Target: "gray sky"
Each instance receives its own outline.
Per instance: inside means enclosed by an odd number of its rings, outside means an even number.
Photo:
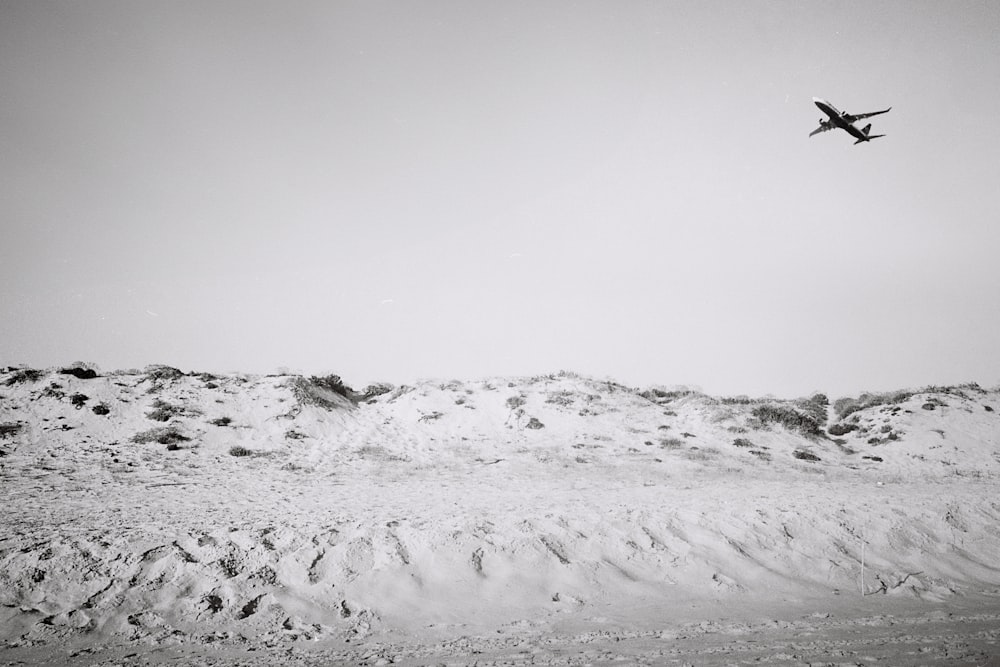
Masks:
[[[165,362],[188,370],[339,372],[349,383],[577,371],[636,384],[693,384],[716,394],[839,394],[959,381],[1000,382],[1000,127],[1000,4],[993,2],[245,2],[0,0],[0,362],[48,366],[86,359],[107,369]],[[858,146],[842,130],[807,138],[820,116],[813,95],[854,113],[894,108],[870,121],[885,138]]]

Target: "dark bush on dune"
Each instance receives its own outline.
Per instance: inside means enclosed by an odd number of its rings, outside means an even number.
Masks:
[[[828,415],[829,400],[825,394],[818,393],[806,399],[801,399],[795,402],[797,408],[807,414],[818,424],[822,424],[826,422]]]
[[[309,382],[316,386],[328,389],[350,400],[354,396],[354,391],[349,386],[345,385],[339,375],[331,374],[324,377],[314,376],[310,377]]]
[[[180,407],[172,405],[161,400],[156,400],[153,405],[154,409],[146,414],[146,418],[156,421],[167,422],[175,415],[182,411]]]
[[[71,375],[79,379],[93,379],[98,377],[97,372],[92,369],[80,367],[63,368],[59,372],[60,374]]]
[[[831,426],[828,430],[828,434],[835,436],[841,436],[856,430],[858,429],[858,425],[854,424],[839,423]]]
[[[164,388],[167,384],[185,376],[179,369],[164,365],[149,365],[144,370],[145,380],[147,380],[152,384],[148,392],[152,393],[156,392]]]
[[[766,427],[771,424],[779,424],[790,430],[797,431],[807,436],[814,437],[822,435],[822,424],[815,415],[805,413],[788,406],[772,404],[755,407],[751,413],[761,426]]]
[[[3,423],[0,423],[0,438],[11,436],[19,432],[23,429],[23,424],[16,422],[7,422]]]
[[[361,401],[368,402],[373,400],[379,396],[392,392],[395,388],[393,385],[386,383],[374,383],[369,385],[365,388],[361,398]]]

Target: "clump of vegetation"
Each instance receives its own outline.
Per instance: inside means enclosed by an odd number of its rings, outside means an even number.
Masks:
[[[522,406],[526,404],[526,397],[519,395],[515,396],[512,396],[507,399],[506,402],[507,407],[513,410]]]
[[[184,377],[184,373],[176,368],[164,365],[158,365],[154,364],[146,367],[143,372],[146,378],[152,385],[149,391],[152,393],[160,390],[165,386],[180,378]]]
[[[423,415],[418,419],[418,422],[425,422],[433,421],[439,419],[444,416],[442,412],[437,411],[433,411],[433,412]]]
[[[166,422],[175,416],[184,412],[183,407],[170,404],[164,401],[157,399],[153,404],[153,410],[145,414],[147,418],[155,421]]]
[[[241,446],[237,445],[229,448],[229,455],[236,457],[250,457],[257,456],[258,453],[251,449]]]
[[[807,398],[795,401],[796,407],[812,417],[817,423],[822,424],[827,421],[828,415],[829,399],[824,393],[817,393]]]
[[[103,416],[104,415],[108,415],[110,412],[110,407],[103,403],[100,403],[92,407],[92,412],[95,414]]]
[[[820,457],[812,453],[800,450],[793,451],[794,458],[807,461],[821,461]]]
[[[859,429],[857,424],[843,423],[839,423],[831,426],[828,430],[828,434],[835,436],[841,436]]]
[[[344,407],[339,398],[344,398],[352,403],[356,403],[357,396],[352,389],[343,383],[339,376],[334,375],[323,377],[314,376],[308,379],[301,377],[292,377],[286,386],[290,387],[299,405],[295,407],[289,412],[287,416],[293,416],[299,412],[304,405],[313,405],[329,410]]]
[[[574,403],[575,399],[573,392],[565,390],[550,392],[545,401],[548,404],[552,404],[566,407],[570,406]]]
[[[71,402],[77,410],[82,409],[90,398],[86,395],[81,393],[74,393],[70,398]]]
[[[659,404],[669,403],[681,398],[698,394],[698,392],[689,389],[667,390],[654,387],[638,392],[638,395],[652,402]]]
[[[222,427],[230,425],[232,423],[232,419],[227,416],[223,416],[210,420],[209,423],[213,425]]]
[[[332,374],[325,376],[312,376],[309,380],[313,385],[327,389],[348,399],[352,400],[355,392],[349,386],[345,385],[339,375]]]
[[[71,375],[79,379],[93,379],[98,377],[97,372],[93,369],[80,366],[73,366],[75,367],[64,368],[59,371],[60,374],[64,374]]]
[[[41,392],[41,396],[60,400],[65,397],[65,392],[62,391],[62,385],[52,382]]]
[[[366,387],[363,392],[360,400],[364,402],[372,402],[379,396],[390,393],[396,388],[393,385],[388,383],[373,383]]]
[[[135,435],[131,438],[132,442],[139,444],[147,444],[153,442],[166,445],[190,441],[191,439],[172,427],[160,427],[141,432]]]
[[[737,447],[744,448],[753,448],[754,444],[750,440],[743,438],[735,438],[732,444]]]
[[[809,437],[817,437],[822,435],[822,423],[815,415],[804,412],[789,406],[771,403],[755,407],[752,412],[755,423],[754,428],[768,428],[770,424],[779,424],[789,430],[797,431]]]
[[[929,386],[919,390],[905,390],[883,393],[863,393],[857,398],[846,397],[837,400],[834,404],[834,410],[840,420],[860,410],[883,405],[898,405],[919,394],[941,394],[955,396],[960,398],[969,399],[971,394],[982,394],[987,393],[976,382],[958,385],[948,386]],[[941,399],[934,397],[927,401],[939,405],[946,405]]]
[[[752,398],[745,395],[738,395],[740,396],[726,397],[722,397],[717,400],[723,405],[752,405],[767,402],[771,399],[761,398]]]
[[[20,369],[13,369],[12,373],[5,382],[6,387],[27,382],[36,382],[43,377],[45,371],[28,368],[22,368]]]
[[[659,442],[659,446],[661,449],[674,450],[684,448],[684,443],[681,439],[673,437],[669,438],[661,438]]]
[[[0,424],[0,438],[5,438],[16,434],[22,430],[24,425],[18,422],[5,422]]]
[[[543,428],[544,428],[544,424],[535,417],[531,417],[525,427],[529,429],[537,430]]]

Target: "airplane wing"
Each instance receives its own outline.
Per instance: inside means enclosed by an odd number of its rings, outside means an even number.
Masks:
[[[821,123],[819,127],[810,133],[808,136],[811,137],[817,134],[830,130],[834,127],[832,123]]]
[[[877,115],[886,113],[892,109],[890,107],[884,110],[873,112],[858,114],[849,114],[845,115],[845,120],[851,123],[855,122],[855,121],[871,117]]]

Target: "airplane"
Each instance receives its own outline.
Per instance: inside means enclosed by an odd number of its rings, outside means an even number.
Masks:
[[[857,139],[854,143],[866,142],[886,135],[870,135],[871,123],[859,130],[854,124],[855,121],[891,111],[891,107],[881,111],[853,115],[846,112],[841,112],[828,102],[820,98],[812,97],[817,107],[829,117],[827,120],[820,119],[820,126],[808,135],[811,136],[819,133],[838,128],[845,130]]]

